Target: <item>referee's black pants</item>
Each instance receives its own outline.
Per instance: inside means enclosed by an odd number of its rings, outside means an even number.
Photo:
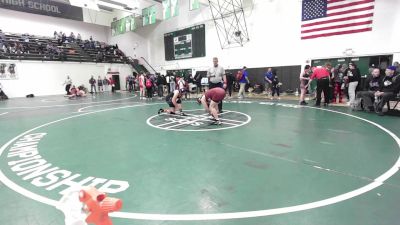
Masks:
[[[217,88],[218,87],[223,88],[223,83],[211,83],[210,81],[209,85],[209,89]],[[219,112],[220,113],[222,113],[222,108],[223,104],[222,101],[218,104]]]
[[[317,95],[316,106],[320,106],[321,102],[321,94],[323,91],[324,95],[324,103],[327,104],[329,103],[329,79],[327,76],[326,78],[322,78],[317,80]]]

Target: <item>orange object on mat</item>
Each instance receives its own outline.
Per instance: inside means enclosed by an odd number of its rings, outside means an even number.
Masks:
[[[122,207],[122,200],[114,198],[107,197],[105,193],[99,192],[96,188],[92,187],[87,187],[80,191],[79,200],[83,203],[88,214],[86,221],[88,224],[105,225],[112,225],[112,222],[107,213],[109,213],[120,210]]]

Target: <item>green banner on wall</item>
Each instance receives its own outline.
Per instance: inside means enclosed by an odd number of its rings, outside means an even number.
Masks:
[[[154,5],[147,8],[145,8],[142,10],[143,22],[143,26],[146,26],[151,24],[155,24],[156,22],[156,11],[157,13],[156,6]]]
[[[162,1],[163,9],[163,19],[165,20],[171,18],[170,2],[170,0],[164,0]]]
[[[191,0],[189,1],[190,3],[189,9],[192,10],[196,10],[200,8],[200,4],[199,0]]]
[[[163,9],[163,19],[166,20],[179,15],[179,0],[164,0],[162,1]]]
[[[112,36],[121,35],[119,34],[124,34],[124,33],[136,30],[137,26],[136,25],[136,20],[134,16],[128,16],[126,17],[116,21],[112,22],[111,25]]]

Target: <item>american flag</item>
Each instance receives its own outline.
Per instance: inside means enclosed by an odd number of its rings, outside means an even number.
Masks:
[[[331,36],[372,31],[373,18],[374,12],[374,6],[375,0],[302,0],[302,16],[301,35],[301,39],[308,39]]]

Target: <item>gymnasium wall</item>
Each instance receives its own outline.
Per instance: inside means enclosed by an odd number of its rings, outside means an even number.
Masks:
[[[116,71],[120,72],[120,81],[121,87],[125,87],[125,77],[133,72],[129,65],[120,64],[90,63],[58,62],[17,61],[12,61],[0,60],[0,63],[15,63],[18,79],[14,80],[0,80],[6,93],[10,98],[17,97],[23,97],[29,94],[34,94],[35,96],[56,95],[65,94],[65,86],[62,85],[68,74],[71,78],[74,85],[79,85],[83,84],[87,87],[90,87],[88,82],[92,74],[96,78],[100,75],[103,79],[110,67],[112,71]]]
[[[72,30],[76,36],[79,32],[83,39],[87,39],[92,35],[95,40],[107,42],[108,40],[107,32],[110,28],[105,26],[65,19],[34,14],[27,13],[3,9],[0,9],[0,27],[4,32],[19,33],[26,33],[45,36],[53,36],[54,31],[64,31],[68,36]],[[91,15],[84,13],[84,17],[87,17],[94,22],[99,20],[95,14]],[[109,21],[108,26],[111,24],[111,15]],[[99,18],[104,18],[104,14],[103,17]],[[106,21],[103,21],[104,24]]]
[[[380,0],[376,1],[373,31],[359,34],[337,36],[317,39],[305,40],[300,40],[301,10],[301,1],[285,0],[254,0],[255,6],[245,8],[247,23],[251,41],[242,48],[237,48],[225,50],[221,50],[216,30],[210,14],[210,9],[204,5],[200,10],[189,11],[188,1],[181,1],[181,10],[179,16],[153,25],[154,29],[148,36],[149,54],[150,63],[158,70],[162,72],[169,69],[192,68],[203,70],[212,65],[212,57],[217,55],[220,59],[220,64],[226,68],[238,68],[245,65],[250,68],[274,66],[305,65],[307,60],[318,58],[341,57],[345,49],[352,48],[355,55],[391,54],[395,53],[395,58],[399,59],[400,47],[398,41],[400,37],[400,30],[397,26],[400,22],[400,15],[397,11],[400,7],[400,0],[392,0],[388,1]],[[164,51],[163,34],[168,32],[202,23],[206,23],[206,51],[207,57],[166,62],[164,58]],[[298,73],[292,75],[298,76]]]
[[[135,58],[145,57],[147,60],[148,56],[148,50],[149,52],[147,38],[143,33],[130,32],[120,35],[115,36],[111,36],[111,31],[110,29],[107,33],[109,42],[107,43],[112,44],[118,44],[119,49],[120,49],[128,56]]]

